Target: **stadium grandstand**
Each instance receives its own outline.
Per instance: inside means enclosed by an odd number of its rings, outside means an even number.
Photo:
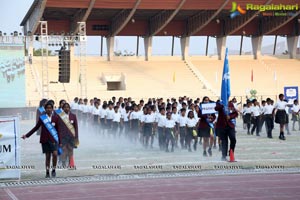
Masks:
[[[76,0],[35,0],[21,23],[26,37],[26,48],[29,55],[34,55],[33,51],[34,43],[38,42],[44,50],[41,56],[33,56],[32,64],[26,63],[26,101],[28,105],[35,105],[42,97],[51,98],[57,101],[62,98],[72,99],[76,96],[90,98],[97,96],[108,99],[112,96],[130,96],[134,98],[163,97],[176,97],[186,95],[192,97],[200,97],[207,95],[215,99],[219,97],[226,40],[227,36],[238,36],[242,39],[231,45],[239,47],[239,55],[229,55],[231,78],[232,95],[245,99],[251,89],[255,89],[262,98],[269,96],[273,98],[282,91],[284,86],[300,86],[300,81],[298,73],[300,68],[298,43],[300,30],[300,11],[296,4],[300,1],[294,0],[287,0],[283,3],[279,0],[252,0],[251,5],[246,1],[218,0],[211,1],[181,0],[154,1],[146,0],[90,0],[86,1]],[[71,52],[70,71],[70,82],[62,83],[58,82],[59,70],[59,58],[48,55],[48,48],[58,42],[66,46]],[[114,50],[116,36],[137,36],[136,51],[137,55],[140,48],[140,40],[143,40],[144,56],[118,56]],[[170,56],[152,56],[152,41],[155,36],[169,36],[173,37]],[[206,46],[200,47],[205,49],[205,55],[201,56],[188,54],[191,38],[197,36],[207,37]],[[91,57],[86,54],[86,36],[101,36],[100,55]],[[262,40],[264,36],[275,36],[273,47],[273,55],[265,55],[261,54],[262,46]],[[278,36],[286,38],[287,50],[285,55],[275,55]],[[252,47],[251,55],[242,55],[243,41],[245,37],[250,38]],[[208,45],[210,37],[216,40],[216,55],[208,55]],[[180,39],[181,56],[174,56],[174,37]],[[106,43],[107,55],[103,55],[104,39]]]

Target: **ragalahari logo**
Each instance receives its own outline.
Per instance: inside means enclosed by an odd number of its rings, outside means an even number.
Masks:
[[[242,9],[240,5],[239,6],[236,2],[232,2],[232,9],[229,11],[231,12],[230,17],[232,19],[239,15],[243,15],[246,14],[246,10]]]

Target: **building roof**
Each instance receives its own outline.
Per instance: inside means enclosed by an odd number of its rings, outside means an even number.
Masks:
[[[22,21],[20,26],[25,26],[26,22],[31,19],[30,17],[37,9],[43,18],[30,23],[38,23],[37,21],[43,20],[48,22],[48,33],[59,34],[62,32],[69,33],[75,30],[73,26],[86,17],[87,35],[100,35],[104,36],[115,35],[145,36],[152,35],[170,35],[174,36],[195,35],[221,36],[228,35],[299,35],[300,29],[300,4],[297,10],[293,11],[294,16],[266,16],[270,11],[264,13],[257,11],[253,11],[247,10],[246,14],[239,15],[233,19],[230,18],[230,11],[232,7],[233,0],[215,0],[211,1],[193,0],[109,0],[35,0]],[[298,4],[299,0],[259,0],[252,0],[251,3],[257,5]],[[244,9],[249,1],[241,0],[236,0],[237,5]],[[45,7],[41,8],[38,3],[46,1]],[[38,29],[34,30],[26,30],[36,33]]]

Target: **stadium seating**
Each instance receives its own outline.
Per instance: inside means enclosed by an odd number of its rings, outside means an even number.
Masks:
[[[188,59],[196,68],[216,92],[214,93],[206,88],[204,84],[195,76],[195,72],[191,71],[187,64],[178,57],[161,57],[157,56],[152,58],[152,60],[147,62],[142,60],[142,58],[128,57],[118,57],[108,63],[105,58],[91,57],[87,57],[87,95],[89,98],[98,97],[105,99],[109,99],[113,96],[130,96],[134,98],[164,97],[166,98],[186,95],[195,98],[207,95],[216,100],[220,91],[223,66],[224,61],[219,60],[215,57],[193,56]],[[257,60],[253,60],[251,56],[244,56],[230,56],[229,61],[231,76],[231,84],[232,96],[249,96],[250,88],[258,91],[257,95],[263,98],[269,96],[274,98],[276,94],[282,92],[284,86],[300,86],[299,72],[300,64],[299,60],[284,59],[268,56],[264,56]],[[66,84],[56,83],[52,83],[48,86],[50,90],[49,97],[55,100],[64,99],[71,100],[76,96],[80,96],[79,70],[80,66],[79,60],[75,57],[71,64],[71,82]],[[37,89],[41,79],[42,73],[40,58],[36,57],[31,67],[27,65],[27,102],[31,104],[36,104],[40,98],[40,90]],[[108,91],[104,77],[108,78],[113,77],[117,78],[124,76],[125,90]],[[58,78],[58,59],[55,57],[48,57],[49,81],[57,82]],[[253,69],[253,83],[251,80],[251,75]],[[273,78],[276,70],[276,79]]]

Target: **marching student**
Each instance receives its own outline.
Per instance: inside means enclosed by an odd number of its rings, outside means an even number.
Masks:
[[[88,99],[86,98],[83,100],[84,104],[82,106],[82,123],[85,125],[87,125],[88,120],[89,121],[88,117],[89,119],[89,110]]]
[[[130,135],[129,134],[130,129],[129,128],[129,120],[130,110],[130,106],[126,106],[125,108],[125,112],[121,112],[121,120],[122,120],[121,124],[123,124],[123,127],[122,125],[124,132],[125,135],[128,139]]]
[[[199,113],[200,120],[199,123],[199,129],[200,137],[204,138],[203,139],[203,156],[206,157],[208,152],[209,156],[212,156],[212,149],[211,149],[213,145],[213,134],[211,137],[211,132],[213,132],[214,127],[213,123],[216,118],[215,114],[202,114],[202,110],[200,108]],[[206,95],[203,99],[201,104],[205,104],[210,102],[209,98]],[[207,149],[208,147],[208,151]]]
[[[162,106],[159,110],[159,112],[156,117],[157,127],[158,137],[158,141],[160,150],[165,150],[166,139],[164,129],[166,119],[165,110]]]
[[[84,105],[83,104],[83,100],[80,98],[78,101],[78,107],[77,114],[78,120],[81,124],[82,122],[83,116],[82,112],[83,114],[83,109]]]
[[[221,160],[223,161],[227,161],[226,156],[227,158],[228,148],[228,137],[230,140],[230,146],[229,153],[231,149],[234,153],[236,142],[236,130],[235,132],[236,121],[235,121],[238,116],[238,112],[235,109],[233,104],[229,102],[228,109],[228,113],[226,113],[223,105],[218,102],[216,104],[215,110],[218,111],[218,116],[216,126],[216,130],[221,140],[222,150],[222,156]]]
[[[58,125],[58,132],[60,133],[63,152],[61,156],[62,164],[63,167],[67,166],[66,162],[68,159],[69,167],[69,168],[74,169],[75,169],[74,156],[73,150],[79,145],[78,134],[78,124],[76,115],[71,112],[70,111],[70,105],[66,102],[62,107],[62,111],[56,111],[57,115],[59,116]]]
[[[260,116],[260,107],[258,101],[255,99],[252,101],[253,105],[251,108],[252,121],[253,125],[251,130],[251,134],[252,136],[255,130],[256,132],[256,136],[260,136],[259,132]]]
[[[177,111],[177,107],[175,102],[172,108],[172,112],[171,116],[172,120],[174,120],[176,124],[175,128],[173,134],[174,132],[175,139],[174,137],[175,142],[175,146],[177,149],[178,145],[179,129],[178,131],[179,127],[179,125],[178,121],[179,115]]]
[[[112,132],[116,138],[118,131],[119,133],[119,137],[121,134],[121,132],[119,132],[119,129],[121,121],[121,113],[117,110],[119,110],[119,107],[118,106],[114,106],[114,113],[112,121]]]
[[[107,104],[105,103],[103,103],[102,107],[99,111],[100,123],[100,133],[104,134],[103,135],[105,134],[105,130],[107,130],[107,125],[106,121],[107,115]]]
[[[179,129],[180,141],[181,147],[182,149],[186,149],[187,148],[187,144],[185,143],[186,133],[187,135],[187,130],[185,129],[187,129],[186,125],[187,127],[187,122],[186,109],[184,108],[183,107],[180,111],[180,116],[178,117]]]
[[[300,112],[300,107],[298,101],[299,100],[294,100],[294,103],[292,109],[292,113],[293,129],[291,130],[296,131],[295,127],[295,123],[298,122],[298,128],[300,132],[300,120],[299,116]]]
[[[110,135],[112,132],[112,123],[114,116],[115,111],[114,110],[113,106],[113,102],[110,101],[108,104],[107,113],[106,122],[106,126],[108,135]]]
[[[133,142],[136,142],[138,140],[139,136],[139,122],[140,114],[138,106],[135,104],[132,106],[133,110],[130,114],[129,117],[130,127],[132,135],[131,137]]]
[[[198,120],[199,119],[195,118],[194,113],[191,109],[188,113],[187,122],[186,121],[187,131],[186,137],[185,139],[188,150],[189,152],[193,151],[191,149],[191,142],[194,138],[194,149],[196,152],[197,140],[197,133],[196,128],[198,125]]]
[[[56,177],[56,171],[55,171],[57,163],[58,146],[62,147],[61,146],[61,137],[59,133],[57,132],[58,128],[58,116],[54,115],[53,114],[53,104],[47,102],[44,107],[45,111],[45,114],[42,114],[34,128],[30,130],[27,134],[23,135],[22,138],[24,139],[28,138],[41,127],[40,142],[42,146],[42,150],[45,155],[46,177],[46,178],[50,178],[50,165],[51,155],[52,157],[52,166],[53,166],[51,174],[52,177]]]
[[[86,106],[88,107],[88,115],[87,122],[88,126],[91,125],[93,125],[93,120],[94,122],[93,116],[94,118],[93,113],[95,106],[96,101],[93,100],[95,99],[90,99],[90,105]],[[99,104],[98,105],[99,107]]]
[[[265,122],[265,117],[264,113],[265,111],[266,101],[264,100],[262,100],[260,110],[261,115],[260,116],[259,131],[260,132],[262,132],[262,128]]]
[[[152,112],[150,107],[144,107],[144,114],[141,118],[141,126],[143,135],[143,139],[142,143],[146,149],[148,148],[149,144],[149,140],[152,134],[153,130],[153,126],[155,122],[155,118],[154,117],[151,113]],[[153,148],[152,145],[151,148]]]
[[[172,114],[171,113],[167,113],[167,117],[165,121],[165,125],[164,129],[166,137],[166,152],[170,152],[169,151],[168,147],[170,142],[171,142],[171,152],[174,152],[175,138],[175,130],[176,122],[171,118]]]
[[[120,104],[118,112],[119,111],[121,115],[121,122],[123,123],[120,123],[119,134],[121,135],[124,131],[125,127],[123,126],[125,126],[123,117],[126,117],[126,113],[125,104],[124,102]],[[123,101],[123,99],[124,98],[120,97],[118,102],[121,103],[119,102]]]
[[[247,128],[247,134],[250,135],[251,119],[252,107],[252,103],[251,101],[247,101],[247,103],[243,110],[243,121]]]
[[[273,113],[272,111],[273,117],[275,114],[275,123],[279,124],[280,126],[280,133],[279,138],[280,140],[284,140],[286,139],[284,135],[284,131],[285,125],[287,121],[287,115],[286,110],[285,110],[288,105],[289,104],[285,101],[284,100],[284,96],[283,94],[279,94],[279,99],[274,106]]]
[[[289,123],[289,114],[290,108],[288,107],[285,108],[286,114],[286,121],[285,128],[288,136],[289,134],[290,136]],[[288,101],[286,100],[285,100],[286,102]]]
[[[96,133],[100,132],[99,131],[99,115],[100,111],[99,107],[99,103],[96,101],[94,104],[93,108],[92,109],[93,128]]]
[[[274,107],[272,104],[272,100],[269,98],[268,97],[266,101],[267,103],[264,108],[264,112],[265,124],[267,132],[267,137],[271,139],[272,137],[273,139],[272,135],[272,131],[274,127],[274,119],[272,114]]]
[[[154,138],[156,134],[156,115],[157,117],[156,107],[153,105],[151,105],[150,108],[153,122],[152,131],[150,139],[150,144],[152,149],[153,148],[154,140]]]

